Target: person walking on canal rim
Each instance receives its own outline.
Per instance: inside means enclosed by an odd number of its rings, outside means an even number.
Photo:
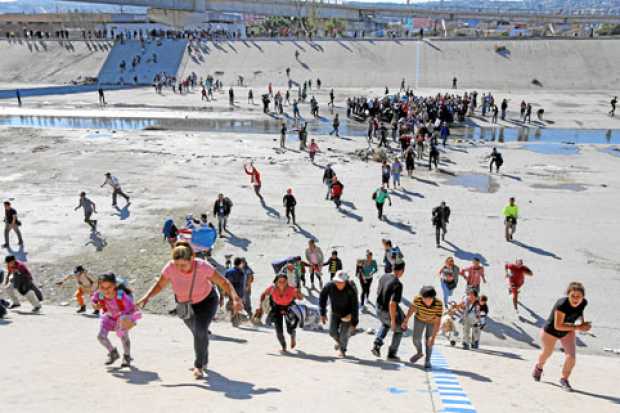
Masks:
[[[130,202],[130,197],[125,194],[122,190],[119,180],[108,171],[105,175],[105,180],[101,187],[104,187],[106,184],[111,186],[113,188],[112,199],[112,206],[115,207],[117,206],[117,195],[124,197],[128,206]]]
[[[443,313],[443,304],[441,300],[437,298],[435,289],[431,286],[424,286],[420,291],[419,295],[414,298],[404,319],[401,326],[403,331],[407,330],[409,320],[415,313],[413,329],[413,342],[416,349],[416,354],[410,358],[410,363],[415,363],[424,356],[425,358],[425,369],[431,369],[431,361],[432,349],[437,335],[440,329],[441,318]],[[424,334],[425,352],[423,352],[422,339]]]
[[[339,271],[330,282],[325,285],[320,294],[319,301],[319,306],[322,325],[327,322],[327,302],[329,298],[331,309],[331,315],[329,333],[331,337],[336,341],[335,350],[339,352],[339,357],[346,357],[349,339],[359,322],[359,306],[357,296],[357,290],[345,271]]]
[[[517,223],[519,212],[518,208],[515,202],[515,198],[511,197],[509,200],[509,204],[503,209],[503,213],[505,220],[505,239],[509,242],[513,240],[513,236],[516,231]]]
[[[593,325],[584,319],[584,310],[588,303],[585,297],[585,288],[580,282],[571,282],[568,287],[565,296],[556,301],[547,320],[544,325],[541,334],[542,349],[532,375],[535,381],[539,382],[542,376],[545,363],[553,353],[558,340],[560,341],[565,355],[565,359],[560,380],[560,384],[563,389],[570,392],[574,390],[568,381],[576,362],[576,332],[588,332]]]
[[[136,303],[140,308],[144,308],[150,300],[171,284],[178,306],[188,302],[192,311],[177,313],[179,316],[183,315],[183,321],[190,330],[194,338],[194,349],[195,357],[192,371],[194,378],[199,379],[203,378],[206,371],[209,359],[209,327],[217,311],[219,301],[217,290],[213,284],[217,285],[231,298],[233,313],[239,313],[244,307],[232,284],[207,262],[196,257],[189,243],[185,242],[177,242],[172,252],[172,260],[167,263],[162,270],[160,277],[144,296]]]

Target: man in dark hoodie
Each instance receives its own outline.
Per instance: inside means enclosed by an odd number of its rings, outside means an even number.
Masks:
[[[338,271],[333,280],[325,285],[320,294],[319,305],[322,325],[327,322],[327,300],[329,299],[331,307],[331,316],[329,334],[336,342],[335,348],[339,353],[339,357],[345,357],[346,355],[348,341],[359,321],[359,308],[356,288],[352,282],[350,282],[348,274],[343,271]]]

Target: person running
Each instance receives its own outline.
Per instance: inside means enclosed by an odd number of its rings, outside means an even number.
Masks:
[[[99,187],[104,187],[105,185],[109,185],[113,188],[112,199],[112,206],[115,207],[117,206],[117,196],[119,195],[125,198],[127,205],[131,204],[130,203],[130,197],[125,194],[122,190],[119,180],[114,176],[113,177],[109,171],[105,175],[105,182]]]
[[[279,274],[276,278],[275,284],[267,288],[262,294],[260,299],[262,303],[266,297],[270,297],[271,307],[271,311],[267,318],[275,322],[276,335],[281,347],[281,354],[287,354],[287,344],[284,335],[284,325],[286,322],[286,328],[290,338],[290,348],[293,349],[296,347],[296,335],[297,319],[288,316],[291,306],[295,304],[295,299],[303,299],[301,292],[288,284],[286,274]]]
[[[193,334],[195,355],[193,373],[194,378],[201,379],[206,371],[209,357],[209,327],[217,311],[219,301],[217,292],[213,285],[217,285],[232,299],[234,312],[242,311],[243,306],[239,297],[230,282],[208,263],[201,259],[197,259],[191,246],[186,242],[178,242],[172,252],[172,260],[167,263],[162,270],[161,275],[145,295],[138,302],[139,308],[144,308],[148,302],[170,284],[176,299],[178,308],[190,307],[191,311],[177,311],[177,315],[181,318]]]
[[[292,193],[292,189],[288,188],[286,193],[283,198],[283,205],[285,209],[285,213],[287,218],[287,224],[291,224],[290,223],[292,217],[293,225],[296,225],[295,207],[297,203],[296,199]]]
[[[313,239],[308,240],[308,247],[305,252],[305,256],[307,264],[310,268],[310,273],[311,289],[315,289],[314,281],[315,277],[318,279],[320,289],[324,288],[323,287],[321,269],[323,265],[324,261],[324,256],[321,248],[316,245],[316,241]]]
[[[466,280],[468,289],[473,289],[479,292],[480,288],[481,281],[486,283],[486,280],[483,266],[481,266],[480,259],[476,257],[472,261],[472,265],[468,267],[461,270],[460,275]]]
[[[447,141],[447,140],[450,135],[450,130],[447,123],[445,121],[441,123],[439,134],[442,142],[442,145],[445,149]]]
[[[450,256],[446,258],[444,265],[440,269],[438,273],[440,278],[440,282],[443,294],[443,302],[446,307],[449,307],[449,300],[452,295],[457,287],[460,274],[460,270],[458,266],[454,263],[454,258]]]
[[[489,172],[492,173],[493,165],[495,165],[496,169],[496,173],[499,173],[500,168],[503,164],[503,159],[502,154],[498,151],[496,147],[492,148],[492,153],[488,156],[491,160],[489,166]]]
[[[517,222],[518,217],[519,213],[518,207],[515,202],[515,197],[510,197],[508,205],[504,207],[503,211],[503,215],[505,219],[505,239],[509,242],[513,240],[514,233],[516,232]]]
[[[8,309],[13,309],[21,306],[17,293],[25,297],[29,301],[32,306],[32,313],[38,313],[42,307],[40,302],[43,298],[40,292],[34,283],[32,275],[25,263],[18,261],[14,255],[9,255],[5,257],[5,262],[7,271],[4,280],[4,285],[6,293],[11,300],[11,304]]]
[[[480,330],[480,312],[479,291],[474,288],[467,288],[464,300],[460,303],[455,308],[463,314],[462,319],[463,323],[462,346],[464,350],[475,349],[479,348]]]
[[[457,89],[457,77],[455,77],[457,76],[453,77],[452,82],[452,89]]]
[[[287,131],[287,127],[285,122],[283,122],[281,123],[280,134],[280,148],[285,148],[286,139]]]
[[[312,164],[313,163],[314,165],[316,153],[320,151],[318,144],[316,143],[314,139],[311,139],[311,141],[310,145],[308,149],[309,155]]]
[[[250,176],[252,185],[257,196],[262,199],[262,197],[260,193],[262,181],[261,183],[261,174],[255,166],[252,161],[249,166],[244,163],[244,170],[246,174]]]
[[[340,126],[339,115],[337,114],[335,114],[332,124],[333,128],[333,130],[328,134],[331,135],[335,133],[336,138],[337,137],[339,137],[339,124]]]
[[[612,118],[613,117],[615,116],[616,107],[617,103],[617,96],[615,96],[610,100],[611,110],[610,109],[609,114]]]
[[[439,157],[439,151],[436,145],[432,140],[430,144],[429,155],[429,171],[432,170],[432,165],[434,164],[436,170],[438,169]]]
[[[96,204],[86,197],[86,192],[81,192],[78,206],[74,207],[74,211],[76,211],[80,208],[84,208],[84,222],[88,224],[91,228],[93,232],[97,232],[97,220],[91,220],[92,213],[96,213]]]
[[[298,135],[300,143],[300,151],[302,151],[306,149],[307,139],[308,135],[307,126],[307,122],[304,122],[303,126],[298,130]]]
[[[252,307],[251,298],[252,286],[254,282],[254,272],[250,266],[249,266],[245,257],[241,257],[242,263],[240,267],[243,273],[244,277],[244,283],[243,281],[244,289],[242,298],[243,306],[245,311],[250,318],[252,315]]]
[[[404,261],[394,265],[393,274],[384,274],[379,280],[377,295],[377,317],[380,323],[379,329],[377,331],[372,350],[371,351],[374,356],[381,357],[380,350],[389,331],[392,331],[392,340],[388,352],[387,359],[391,361],[400,361],[397,355],[403,333],[402,325],[405,315],[399,305],[402,299],[403,285],[400,279],[404,275],[405,265]]]
[[[229,104],[230,106],[234,106],[234,91],[232,87],[230,87],[228,92],[229,96]]]
[[[340,357],[346,357],[349,338],[354,332],[359,322],[359,307],[356,288],[349,278],[348,274],[343,271],[338,271],[334,278],[321,290],[319,298],[319,308],[322,325],[327,323],[327,301],[330,300],[331,313],[329,333],[336,343],[334,348],[338,353]]]
[[[254,96],[253,91],[254,90],[250,89],[248,91],[248,104],[255,104],[254,100]]]
[[[366,259],[358,261],[357,272],[361,287],[360,304],[363,310],[367,309],[365,303],[369,301],[369,297],[370,289],[373,279],[374,275],[378,272],[378,266],[376,260],[373,259],[373,254],[370,250],[366,250]]]
[[[213,209],[213,215],[217,217],[218,221],[218,233],[220,238],[223,238],[223,232],[227,230],[227,221],[231,211],[233,205],[231,200],[220,193],[217,200],[215,201]]]
[[[415,153],[413,145],[409,145],[405,151],[404,154],[406,166],[406,169],[409,177],[411,178],[414,170],[415,170]]]
[[[407,331],[409,319],[415,314],[413,329],[413,342],[416,349],[416,354],[411,357],[410,362],[415,363],[424,356],[425,360],[424,369],[431,369],[431,361],[432,349],[437,335],[440,329],[441,320],[443,313],[443,304],[441,300],[437,298],[435,289],[431,286],[424,286],[420,291],[419,295],[414,298],[404,319],[401,327],[403,331]],[[424,334],[425,352],[423,352],[422,339]]]
[[[325,197],[325,201],[326,200],[330,199],[331,191],[333,180],[333,179],[336,175],[334,170],[332,168],[331,164],[328,164],[325,169],[322,179],[327,188],[327,192]]]
[[[520,290],[525,281],[525,276],[533,276],[533,272],[528,267],[524,265],[522,259],[518,259],[513,263],[507,263],[505,266],[507,284],[508,282],[509,292],[512,296],[513,306],[517,317],[520,317],[518,306],[518,298]]]
[[[338,256],[338,252],[335,250],[333,250],[330,257],[323,265],[328,267],[328,271],[330,274],[330,280],[332,280],[335,276],[337,272],[342,270],[343,268],[342,262],[340,258]]]
[[[392,177],[393,185],[394,188],[399,187],[401,187],[400,180],[401,173],[403,168],[399,158],[396,158],[392,164],[391,167],[391,173]]]
[[[108,336],[110,332],[115,332],[121,341],[123,349],[123,360],[120,368],[130,367],[132,359],[130,349],[130,345],[129,330],[134,327],[137,321],[141,318],[141,314],[134,303],[132,291],[119,281],[114,273],[106,273],[99,277],[99,287],[93,294],[91,298],[91,302],[96,309],[101,311],[102,315],[100,318],[100,327],[97,339],[108,352],[108,357],[104,365],[111,365],[121,357],[116,348],[112,346]]]
[[[388,189],[390,187],[390,183],[391,167],[388,163],[387,160],[384,160],[381,167],[381,178],[382,186],[387,186]]]
[[[389,194],[384,184],[382,187],[376,190],[373,194],[372,198],[375,202],[376,207],[378,212],[378,219],[383,221],[383,210],[386,200],[389,202],[389,206],[392,207],[392,202]]]
[[[17,211],[12,207],[11,202],[5,200],[3,204],[4,206],[5,216],[4,221],[5,225],[4,232],[4,243],[2,246],[3,248],[10,249],[10,241],[9,239],[10,231],[14,231],[18,238],[18,245],[23,247],[23,240],[21,232],[18,226],[21,226],[21,222],[19,221]]]
[[[451,211],[450,209],[443,200],[440,205],[436,207],[432,210],[432,223],[435,228],[436,242],[436,247],[439,248],[440,246],[440,232],[441,234],[441,240],[445,240],[445,236],[447,232],[447,225],[449,222]]]
[[[545,363],[553,353],[558,340],[560,341],[565,355],[565,359],[561,375],[560,384],[563,389],[569,392],[573,390],[569,382],[570,376],[576,362],[576,332],[588,332],[592,326],[591,322],[585,321],[584,310],[588,303],[585,297],[585,289],[582,283],[576,282],[570,282],[566,292],[566,296],[557,300],[541,332],[541,339],[542,349],[532,375],[535,381],[540,381]]]
[[[243,298],[245,295],[246,284],[245,286],[246,277],[242,268],[243,266],[243,259],[240,257],[235,257],[232,268],[230,268],[225,272],[224,276],[230,283],[233,287],[238,297]],[[229,313],[231,322],[234,327],[238,327],[241,321],[240,316],[234,309],[232,300],[229,300],[226,305],[226,309]]]
[[[337,176],[332,177],[331,192],[331,198],[334,202],[337,208],[339,209],[341,205],[341,199],[343,191],[344,186],[340,181]]]
[[[74,272],[65,276],[62,280],[56,283],[57,286],[61,286],[70,279],[75,281],[77,288],[74,295],[79,307],[77,311],[78,314],[86,312],[86,307],[84,299],[84,293],[90,298],[96,287],[96,281],[86,270],[82,265],[78,265],[74,270]],[[93,314],[99,314],[99,310],[95,309]]]

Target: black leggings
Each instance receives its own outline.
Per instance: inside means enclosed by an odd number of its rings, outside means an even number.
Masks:
[[[360,276],[360,282],[362,290],[360,297],[360,304],[362,305],[369,300],[369,295],[370,289],[372,282],[373,279],[371,278],[367,280],[364,279],[363,276]]]
[[[291,322],[286,315],[288,311],[288,307],[276,306],[271,314],[271,318],[275,324],[277,338],[279,342],[282,347],[282,349],[286,349],[286,343],[284,335],[284,324],[286,324],[286,329],[288,334],[293,338],[295,337],[296,333],[297,321]]]
[[[208,363],[209,327],[218,309],[219,298],[215,288],[213,288],[209,296],[200,302],[192,305],[194,315],[189,319],[184,321],[187,326],[191,331],[194,337],[194,347],[195,355],[194,368],[205,369]]]

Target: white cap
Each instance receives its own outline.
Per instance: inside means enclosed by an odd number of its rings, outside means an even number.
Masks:
[[[334,282],[345,282],[349,281],[349,277],[348,272],[340,270],[342,271],[338,271],[332,280]]]

